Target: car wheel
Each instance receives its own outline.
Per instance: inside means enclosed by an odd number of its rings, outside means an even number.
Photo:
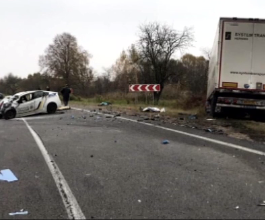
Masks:
[[[47,108],[47,112],[48,114],[52,114],[56,112],[57,108],[57,105],[54,103],[50,103]]]
[[[11,109],[12,110],[7,110],[4,114],[3,116],[5,120],[9,120],[15,118],[16,116],[16,111]]]

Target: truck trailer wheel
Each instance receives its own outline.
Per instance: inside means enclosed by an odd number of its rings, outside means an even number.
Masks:
[[[216,117],[217,115],[216,110],[215,112],[216,108],[216,107],[218,96],[215,94],[212,99],[211,102],[211,109],[210,113],[212,117]]]

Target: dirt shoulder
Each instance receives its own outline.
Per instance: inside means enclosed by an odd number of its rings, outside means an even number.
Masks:
[[[264,143],[265,145],[265,123],[251,120],[243,119],[221,118],[217,119],[213,119],[209,116],[193,114],[192,111],[188,112],[179,110],[180,111],[174,111],[173,115],[171,110],[164,113],[152,113],[142,112],[134,106],[117,106],[113,105],[107,106],[100,106],[88,104],[79,103],[75,103],[71,103],[71,106],[74,107],[96,111],[100,111],[104,113],[117,114],[130,117],[131,116],[135,117],[138,120],[142,120],[146,121],[153,120],[189,128],[203,130],[207,132],[220,134],[239,139]]]

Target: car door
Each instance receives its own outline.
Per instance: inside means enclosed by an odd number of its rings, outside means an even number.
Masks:
[[[44,92],[42,91],[35,91],[37,92],[33,93],[34,105],[34,111],[39,112],[42,110],[44,102],[45,97],[44,96]]]
[[[24,95],[20,97],[19,104],[17,108],[17,114],[21,116],[24,115],[30,114],[34,109],[34,103],[33,94],[31,93]]]

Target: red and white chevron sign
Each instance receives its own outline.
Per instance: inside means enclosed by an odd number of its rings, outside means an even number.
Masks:
[[[132,92],[151,92],[160,91],[160,84],[131,84],[133,85],[129,85],[129,91]]]

